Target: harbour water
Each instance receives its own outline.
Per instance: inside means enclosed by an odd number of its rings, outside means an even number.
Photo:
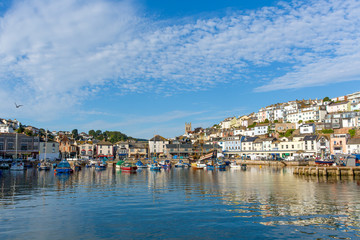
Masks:
[[[0,177],[0,239],[159,239],[271,239],[301,238],[306,239],[360,239],[360,179],[344,178],[307,177],[292,175],[292,168],[276,168],[255,166],[242,170],[212,171],[185,169],[174,169],[155,172],[145,169],[134,174],[118,171],[114,168],[109,168],[103,171],[97,171],[91,168],[82,170],[69,175],[54,175],[53,171],[39,171],[32,169],[22,172],[3,171]]]

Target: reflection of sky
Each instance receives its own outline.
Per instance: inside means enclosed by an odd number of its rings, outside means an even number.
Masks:
[[[193,234],[208,238],[214,238],[213,228],[220,227],[229,230],[229,237],[236,233],[240,237],[250,237],[270,237],[266,231],[272,231],[275,236],[328,237],[331,233],[335,236],[347,231],[345,235],[354,237],[359,230],[360,204],[358,182],[351,179],[329,179],[293,176],[291,169],[248,167],[247,171],[238,170],[218,171],[210,171],[186,169],[173,169],[169,171],[154,172],[144,169],[134,174],[126,173],[110,168],[104,171],[97,171],[93,169],[85,169],[70,175],[54,175],[52,171],[40,172],[29,170],[23,173],[5,172],[0,179],[1,189],[0,194],[0,232],[9,238],[30,236],[43,239],[59,235],[58,239],[71,238],[75,235],[85,239],[102,238],[110,238],[117,234],[125,234],[124,238],[131,238],[136,235],[126,235],[126,227],[133,230],[138,238],[149,237],[165,238],[165,232],[173,232],[175,237],[189,237]],[[231,227],[241,228],[248,227],[249,232],[230,231]],[[13,230],[12,224],[20,224],[17,230]],[[283,228],[290,230],[284,233]],[[182,226],[176,226],[181,222]]]

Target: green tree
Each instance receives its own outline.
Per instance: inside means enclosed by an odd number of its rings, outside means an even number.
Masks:
[[[78,139],[79,135],[78,134],[78,129],[73,129],[72,131],[72,135],[74,139]]]
[[[269,119],[265,119],[264,122],[265,123],[269,123]]]
[[[299,120],[298,123],[302,123],[303,121],[304,120]]]
[[[330,101],[332,100],[328,97],[326,97],[322,100],[326,102],[328,101]]]
[[[351,129],[348,131],[352,139],[355,135],[356,133],[356,130],[355,129]]]
[[[279,121],[278,120],[274,120],[274,123],[278,123]]]
[[[334,130],[332,129],[323,129],[321,132],[324,134],[330,134],[334,133]]]

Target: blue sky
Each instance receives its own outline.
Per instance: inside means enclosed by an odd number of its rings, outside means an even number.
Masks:
[[[75,128],[86,132],[91,129],[116,130],[134,137],[149,138],[155,134],[170,138],[182,134],[185,122],[192,122],[192,127],[208,127],[230,116],[239,116],[256,111],[263,106],[295,99],[333,97],[359,91],[360,67],[360,0],[276,1],[237,1],[233,0],[211,1],[116,0],[65,0],[61,1],[30,0],[26,1],[0,1],[0,118],[18,118],[22,123],[53,130],[71,130]],[[16,110],[14,102],[25,105]]]

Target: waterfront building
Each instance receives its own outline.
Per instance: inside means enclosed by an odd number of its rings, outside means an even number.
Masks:
[[[114,147],[112,143],[107,141],[101,141],[96,144],[96,153],[97,157],[105,157],[109,159],[114,157]]]
[[[130,142],[129,145],[129,157],[134,158],[145,158],[149,156],[148,151],[148,147],[149,147],[147,142]]]
[[[120,159],[123,159],[129,156],[129,141],[120,141],[115,144],[115,147],[116,157]]]
[[[90,159],[94,158],[95,148],[96,150],[96,144],[92,141],[77,141],[76,143],[78,147],[78,153],[77,155],[82,159]]]
[[[49,161],[54,161],[60,158],[59,144],[58,142],[48,141],[49,142],[40,141],[39,146],[39,160],[44,160],[46,155],[46,159],[51,160]]]
[[[164,138],[164,137],[157,135],[156,135],[148,141],[149,147],[149,149],[151,156],[156,156],[163,155],[165,152],[165,145],[168,144],[169,144],[169,140]]]
[[[253,147],[255,140],[259,137],[252,137],[248,136],[244,138],[241,143],[241,147],[242,151],[253,151],[254,149],[254,145]]]
[[[18,158],[25,159],[30,158],[37,159],[39,152],[39,136],[28,136],[24,134],[10,133],[0,133],[0,156],[4,158],[14,158],[12,159]]]
[[[241,145],[242,139],[243,141],[245,137],[240,135],[234,135],[236,136],[232,136],[224,137],[221,142],[222,151],[225,152],[230,152],[241,151]]]
[[[304,144],[304,149],[305,153],[302,155],[307,156],[317,156],[318,151],[317,144],[317,139],[318,139],[317,135],[307,135],[303,138]]]
[[[332,134],[330,138],[330,153],[333,154],[344,154],[348,153],[347,150],[347,141],[350,137],[350,135],[348,134]]]
[[[177,143],[167,144],[166,143],[165,150],[166,156],[173,158],[178,158],[182,157],[183,158],[187,158],[191,156],[193,152],[193,145],[190,143],[185,143],[175,142]]]
[[[360,154],[360,138],[350,138],[352,139],[348,139],[347,146],[347,153],[350,154]]]
[[[329,136],[323,135],[317,137],[316,147],[319,158],[320,156],[323,159],[329,155],[330,155],[330,145]]]
[[[72,158],[76,156],[77,154],[77,149],[76,142],[72,139],[71,139],[62,133],[58,133],[60,134],[57,136],[56,140],[59,144],[59,149],[61,157],[62,158]]]

